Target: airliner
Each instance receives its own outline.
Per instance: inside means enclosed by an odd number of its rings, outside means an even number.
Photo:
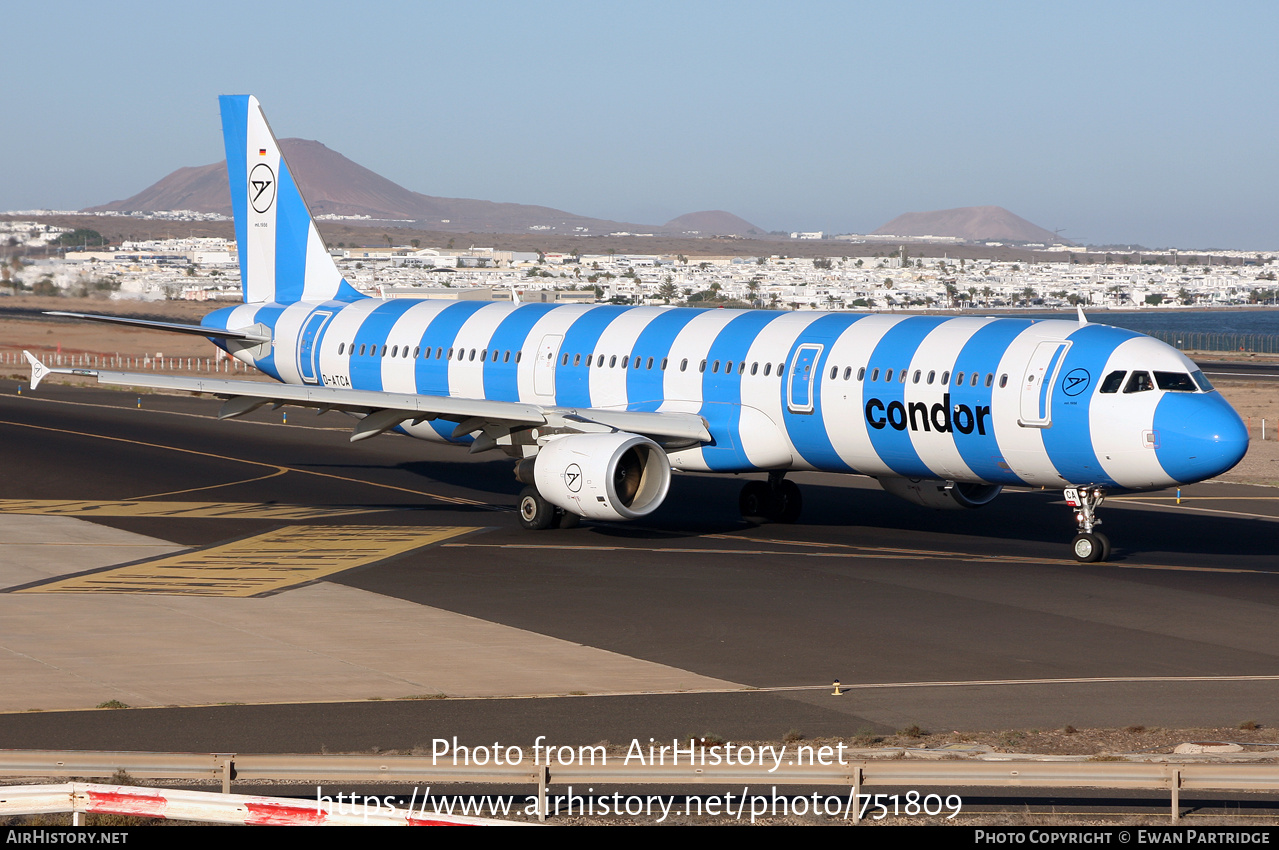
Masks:
[[[238,417],[265,405],[294,405],[355,416],[352,442],[389,432],[508,455],[520,483],[519,522],[530,530],[646,517],[668,498],[673,471],[764,474],[741,488],[740,513],[751,521],[795,522],[801,514],[802,492],[786,474],[803,470],[871,476],[889,493],[936,510],[986,506],[1007,486],[1060,489],[1074,512],[1073,557],[1082,562],[1104,561],[1111,552],[1096,512],[1108,492],[1166,488],[1211,478],[1232,468],[1245,455],[1249,434],[1239,416],[1187,356],[1147,335],[1088,322],[1080,309],[1077,321],[570,304],[384,299],[367,297],[348,284],[333,262],[255,97],[222,96],[220,102],[242,283],[242,304],[215,311],[197,326],[61,312],[75,317],[201,335],[279,384],[47,367],[29,354],[33,388],[51,371],[91,376],[104,384],[192,391],[224,398],[219,418]]]

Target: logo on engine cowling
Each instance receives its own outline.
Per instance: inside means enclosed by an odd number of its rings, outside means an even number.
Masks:
[[[580,491],[582,480],[582,473],[578,464],[574,463],[569,465],[564,472],[564,479],[568,490],[575,493]]]

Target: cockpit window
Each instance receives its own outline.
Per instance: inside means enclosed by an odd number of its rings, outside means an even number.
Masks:
[[[1193,378],[1203,392],[1211,392],[1214,388],[1202,371],[1197,370],[1191,374]]]
[[[1100,393],[1117,393],[1127,372],[1124,370],[1118,370],[1110,373],[1103,382],[1100,389]]]
[[[1154,386],[1148,373],[1144,371],[1134,371],[1128,381],[1123,391],[1125,394],[1141,392],[1153,390]]]
[[[1196,386],[1190,375],[1183,373],[1154,371],[1156,384],[1160,390],[1183,392],[1196,392]]]

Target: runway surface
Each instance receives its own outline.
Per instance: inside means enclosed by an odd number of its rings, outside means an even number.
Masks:
[[[216,422],[217,401],[174,396],[142,396],[45,384],[34,397],[0,381],[0,587],[0,747],[299,752],[410,748],[439,737],[525,743],[542,734],[567,744],[710,733],[732,739],[882,733],[914,724],[933,730],[1129,726],[1233,726],[1247,720],[1279,725],[1279,567],[1274,559],[1279,491],[1241,485],[1203,484],[1172,492],[1108,499],[1100,512],[1117,553],[1109,564],[1080,565],[1069,558],[1072,514],[1055,492],[1010,492],[978,511],[934,512],[892,498],[867,479],[799,474],[806,510],[799,524],[749,527],[735,513],[740,477],[677,475],[666,505],[640,525],[595,525],[531,534],[518,529],[510,461],[393,436],[349,444],[350,420],[295,411],[254,414],[254,421]],[[72,712],[114,699],[149,710]],[[850,690],[843,697],[829,695],[836,677]]]

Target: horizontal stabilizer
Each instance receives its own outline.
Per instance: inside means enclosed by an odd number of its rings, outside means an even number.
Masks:
[[[154,330],[189,334],[221,339],[240,340],[253,343],[268,343],[272,340],[269,332],[259,326],[235,330],[226,330],[213,327],[139,319],[126,317],[78,313],[61,311],[46,311],[45,315],[64,317],[150,329]]]

